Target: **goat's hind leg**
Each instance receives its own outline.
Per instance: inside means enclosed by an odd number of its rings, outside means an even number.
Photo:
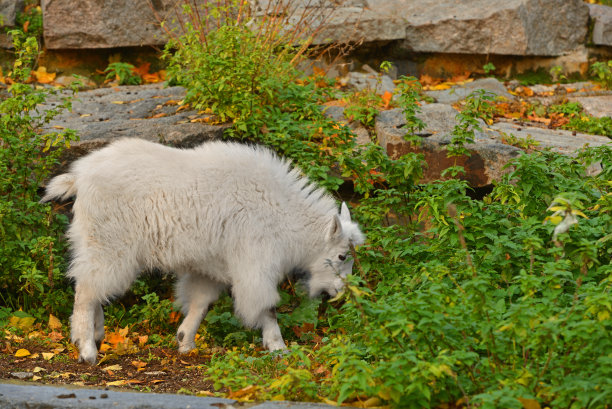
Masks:
[[[178,349],[180,353],[187,353],[195,348],[195,336],[202,320],[206,316],[209,306],[218,299],[225,286],[202,275],[195,273],[184,273],[179,275],[179,279],[176,288],[176,297],[177,301],[181,306],[182,311],[185,317],[178,329],[177,334]]]
[[[95,340],[95,323],[97,308],[101,309],[101,305],[95,290],[86,280],[78,281],[75,288],[75,299],[73,311],[71,318],[71,341],[79,348],[79,361],[84,361],[95,365],[98,350]]]
[[[73,312],[71,319],[71,341],[79,348],[79,361],[84,361],[94,365],[96,361],[98,348],[104,337],[104,314],[101,303],[116,295],[122,294],[128,288],[137,275],[138,269],[129,265],[122,265],[118,268],[100,268],[96,266],[100,264],[107,266],[113,265],[111,261],[107,263],[96,263],[90,260],[81,259],[74,262],[67,275],[75,279],[75,298]]]

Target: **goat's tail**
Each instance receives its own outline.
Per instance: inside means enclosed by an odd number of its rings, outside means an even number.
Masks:
[[[70,173],[66,173],[55,177],[49,182],[46,188],[46,193],[40,201],[41,203],[50,201],[54,199],[59,199],[64,200],[72,196],[76,195],[77,191],[76,184],[76,176]]]

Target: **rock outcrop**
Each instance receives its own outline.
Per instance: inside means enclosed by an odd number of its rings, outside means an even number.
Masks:
[[[575,133],[570,131],[554,130],[510,122],[498,122],[490,126],[481,121],[481,130],[474,133],[474,143],[465,145],[472,155],[455,158],[447,158],[447,147],[451,140],[458,112],[448,103],[432,103],[421,106],[418,116],[427,126],[417,134],[422,137],[420,145],[414,146],[405,140],[406,121],[402,110],[398,108],[380,112],[375,124],[376,137],[372,138],[367,129],[358,122],[346,119],[343,106],[330,105],[322,108],[327,116],[350,127],[355,135],[359,144],[366,144],[375,139],[393,159],[409,152],[423,153],[427,164],[421,182],[429,182],[439,179],[443,170],[454,165],[463,166],[466,171],[465,178],[472,187],[481,187],[489,185],[505,173],[504,165],[522,152],[519,148],[506,144],[508,139],[537,141],[539,148],[549,148],[560,153],[570,155],[586,144],[596,146],[612,143],[608,137]],[[210,125],[207,116],[192,110],[180,108],[179,102],[184,99],[186,91],[181,87],[164,88],[162,84],[155,85],[114,87],[81,92],[73,103],[72,112],[65,112],[46,126],[48,132],[69,127],[77,131],[81,139],[71,147],[63,158],[63,166],[84,154],[120,137],[136,137],[183,147],[191,147],[208,140],[221,138],[228,124]],[[43,111],[58,104],[52,99],[36,109]]]
[[[500,96],[509,99],[515,99],[506,89],[503,83],[494,78],[483,78],[460,85],[444,90],[437,90],[425,91],[424,94],[433,98],[436,102],[448,104],[451,104],[464,99],[474,91],[482,89],[496,96]]]
[[[342,2],[331,0],[292,2],[297,15],[308,5],[318,7],[330,13],[325,21],[327,28],[318,37],[318,42],[339,41],[343,42],[362,40],[366,42],[398,40],[401,49],[412,52],[557,56],[570,52],[585,42],[590,8],[581,0],[454,0],[441,3],[436,0],[353,0]],[[170,20],[175,16],[174,0],[112,0],[108,1],[82,0],[77,2],[66,0],[43,0],[44,39],[47,49],[86,48],[104,48],[162,44],[166,42],[163,31],[159,27],[154,11],[161,17]],[[251,3],[265,11],[267,2],[253,0]]]
[[[595,4],[589,4],[590,16],[593,22],[592,42],[596,45],[612,46],[612,7]]]
[[[0,48],[12,48],[12,40],[9,35],[5,33],[5,30],[14,27],[16,23],[17,14],[24,10],[24,0],[0,0]]]
[[[416,52],[523,55],[558,56],[575,49],[586,41],[589,7],[581,0],[454,0],[441,3],[436,0],[392,0],[380,1],[366,0],[367,7],[340,7],[329,22],[331,27],[320,36],[321,41],[326,39],[363,38],[366,42],[373,41],[401,40],[402,47],[406,50]]]
[[[406,121],[401,110],[397,109],[381,112],[376,121],[376,131],[379,143],[391,157],[395,158],[410,152],[423,153],[428,166],[424,171],[422,182],[429,182],[440,179],[442,171],[450,166],[456,165],[463,166],[466,171],[465,178],[472,187],[483,187],[500,178],[507,171],[503,168],[510,160],[520,154],[521,149],[504,143],[504,137],[511,136],[521,139],[529,138],[537,142],[539,148],[547,148],[560,153],[570,155],[585,145],[598,146],[611,143],[609,138],[602,136],[574,133],[570,131],[546,129],[510,123],[501,122],[488,126],[481,122],[482,131],[475,131],[473,144],[465,145],[471,155],[448,159],[446,146],[451,142],[453,128],[457,122],[455,118],[458,112],[449,105],[443,104],[429,104],[422,106],[418,117],[426,123],[426,128],[420,133],[422,136],[420,145],[414,146],[404,139]]]
[[[376,121],[376,131],[379,143],[393,159],[411,152],[424,154],[427,166],[423,171],[422,182],[429,182],[440,179],[442,171],[453,165],[463,166],[466,172],[465,179],[474,187],[481,187],[491,184],[493,180],[499,179],[504,171],[502,167],[521,152],[518,148],[501,143],[494,132],[487,131],[475,133],[475,143],[466,146],[470,152],[470,156],[448,157],[446,146],[450,143],[453,129],[456,123],[455,118],[458,112],[448,105],[444,104],[429,104],[422,107],[418,117],[425,122],[427,126],[421,133],[423,136],[418,146],[411,145],[404,137],[406,121],[401,110],[397,109],[381,112]]]
[[[135,137],[169,144],[180,147],[192,147],[212,139],[220,139],[228,125],[208,125],[205,117],[192,110],[178,110],[179,102],[185,97],[185,89],[181,87],[164,88],[162,83],[142,86],[126,86],[111,88],[104,88],[81,92],[73,103],[72,112],[66,111],[52,120],[47,126],[45,130],[49,132],[68,128],[76,130],[81,139],[68,150],[63,160],[65,164],[116,139],[124,137]],[[51,97],[46,104],[38,107],[38,111],[45,111],[58,103]]]
[[[90,0],[42,0],[45,47],[49,49],[90,49],[140,46],[163,45],[167,40],[157,18],[171,20],[176,14],[176,0],[108,0],[104,1]]]

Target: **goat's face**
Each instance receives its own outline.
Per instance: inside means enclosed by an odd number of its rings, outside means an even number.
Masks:
[[[353,262],[354,262],[350,247],[352,245],[359,245],[363,243],[364,237],[356,223],[351,221],[350,214],[346,204],[343,203],[340,214],[334,216],[329,225],[325,240],[325,246],[323,250],[309,267],[310,276],[308,282],[309,292],[311,297],[315,297],[321,294],[325,293],[332,297],[335,296],[343,290],[346,276],[352,272]]]

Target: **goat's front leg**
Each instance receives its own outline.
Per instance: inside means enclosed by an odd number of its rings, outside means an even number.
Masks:
[[[276,308],[273,307],[262,312],[258,321],[262,330],[263,346],[271,351],[283,351],[287,350],[286,346],[279,327],[276,314]]]

